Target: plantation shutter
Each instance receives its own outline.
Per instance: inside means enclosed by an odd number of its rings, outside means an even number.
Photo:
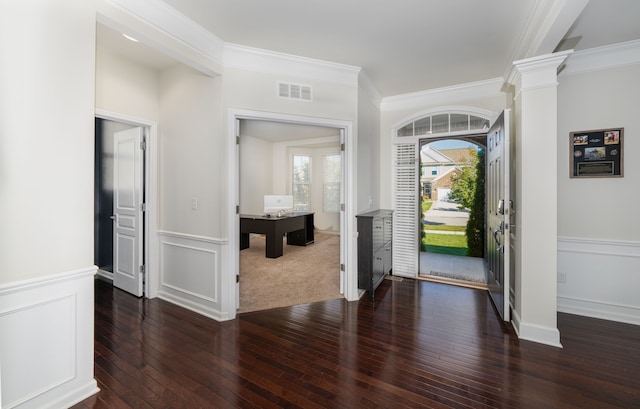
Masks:
[[[417,277],[419,270],[419,228],[420,224],[419,217],[419,204],[418,195],[419,183],[418,144],[414,143],[394,144],[393,149],[394,160],[393,177],[393,274],[408,277]]]

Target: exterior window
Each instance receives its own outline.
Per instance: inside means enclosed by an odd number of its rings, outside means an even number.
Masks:
[[[431,174],[433,175],[437,175],[437,170],[432,170]]]
[[[443,114],[437,114],[423,117],[408,124],[397,130],[397,137],[410,136],[417,136],[431,134],[442,134],[467,131],[483,131],[489,128],[489,120],[474,115],[454,113],[447,113]]]
[[[336,213],[340,212],[340,193],[341,171],[341,158],[340,154],[324,155],[323,204],[323,212]]]
[[[293,159],[292,192],[294,209],[296,210],[311,211],[311,157],[307,155],[293,155]]]

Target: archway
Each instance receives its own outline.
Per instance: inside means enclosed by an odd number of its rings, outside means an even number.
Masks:
[[[490,111],[469,107],[444,107],[430,110],[409,117],[393,128],[393,181],[392,198],[394,213],[393,258],[393,274],[418,279],[419,273],[420,246],[418,245],[421,231],[420,192],[420,143],[448,139],[466,140],[481,145],[486,145],[486,133],[495,115]]]

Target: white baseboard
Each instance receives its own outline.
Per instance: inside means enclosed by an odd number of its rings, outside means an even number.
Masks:
[[[592,300],[576,298],[558,296],[557,307],[558,311],[560,312],[620,322],[632,324],[636,325],[640,325],[640,308],[633,306],[617,305],[610,302],[604,302],[596,300]]]
[[[518,334],[520,339],[531,341],[557,347],[562,348],[560,341],[560,333],[557,328],[549,327],[545,327],[533,324],[529,324],[520,322],[518,330]]]
[[[201,303],[195,302],[183,297],[181,297],[177,294],[160,291],[158,298],[169,302],[202,315],[217,321],[225,321],[230,319],[229,315],[221,312],[219,310],[211,308]]]
[[[520,339],[531,341],[561,348],[562,346],[560,342],[560,334],[557,328],[547,327],[543,327],[538,325],[523,323],[517,311],[514,308],[511,313],[512,318],[511,323],[519,338]]]
[[[105,280],[106,281],[113,283],[113,273],[99,268],[96,275],[100,278]]]
[[[94,278],[96,267],[92,267],[1,285],[0,290],[0,363],[2,369],[2,407],[23,409],[68,407],[99,391],[93,378],[94,348]]]

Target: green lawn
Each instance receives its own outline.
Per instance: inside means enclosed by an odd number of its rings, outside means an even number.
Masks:
[[[426,230],[444,231],[461,232],[465,232],[466,230],[466,226],[441,225],[435,225],[423,224],[423,229]]]
[[[422,241],[422,251],[434,253],[455,255],[462,256],[466,256],[468,251],[466,236],[464,235],[441,234],[433,233],[427,233]]]

